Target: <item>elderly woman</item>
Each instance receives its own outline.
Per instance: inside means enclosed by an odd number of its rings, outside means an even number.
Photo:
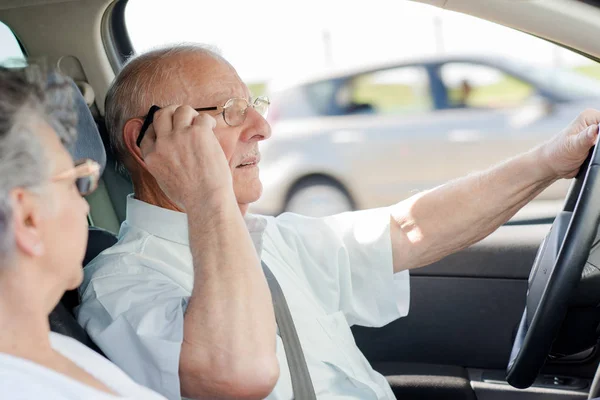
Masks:
[[[0,69],[0,392],[3,399],[103,399],[116,398],[139,399],[163,399],[158,395],[135,383],[113,364],[73,339],[49,331],[48,316],[66,290],[77,288],[83,278],[81,264],[86,249],[88,204],[81,196],[94,189],[98,180],[99,165],[89,159],[74,164],[65,147],[74,141],[76,116],[71,99],[72,90],[67,81],[59,76],[46,86],[32,68],[20,70]]]

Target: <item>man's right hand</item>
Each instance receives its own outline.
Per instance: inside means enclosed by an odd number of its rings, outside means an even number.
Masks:
[[[149,171],[157,181],[160,187],[171,200],[185,209],[193,204],[208,202],[216,197],[220,199],[224,196],[233,195],[232,175],[225,155],[213,131],[217,121],[210,115],[200,114],[191,107],[184,105],[172,105],[156,111],[153,122],[140,146],[143,157]]]

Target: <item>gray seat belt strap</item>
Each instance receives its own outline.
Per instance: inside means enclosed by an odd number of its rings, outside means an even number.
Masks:
[[[263,269],[271,294],[276,321],[285,351],[290,372],[294,399],[303,400],[316,400],[316,396],[306,362],[293,320],[283,292],[275,277],[264,261],[261,261]]]

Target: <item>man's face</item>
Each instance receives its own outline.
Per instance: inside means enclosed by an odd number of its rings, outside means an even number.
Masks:
[[[233,179],[234,191],[238,203],[244,212],[249,204],[258,200],[262,192],[262,184],[259,178],[259,167],[260,155],[258,147],[259,142],[270,137],[271,133],[270,127],[266,120],[250,106],[246,112],[246,118],[240,126],[229,126],[225,121],[223,115],[208,111],[216,118],[217,123],[214,131],[228,161]],[[187,54],[179,60],[174,79],[169,84],[169,92],[182,103],[197,108],[217,106],[223,106],[230,98],[241,98],[251,101],[249,91],[232,67],[220,61],[204,55]]]

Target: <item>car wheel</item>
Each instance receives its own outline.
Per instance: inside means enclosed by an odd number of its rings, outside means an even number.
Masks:
[[[313,217],[320,217],[353,210],[354,206],[353,201],[343,186],[339,183],[331,179],[319,177],[320,178],[310,178],[302,181],[295,185],[291,191],[286,204],[285,211]]]

